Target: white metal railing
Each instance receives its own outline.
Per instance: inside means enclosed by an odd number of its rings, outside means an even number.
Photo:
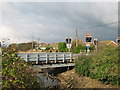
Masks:
[[[17,53],[20,58],[25,60],[26,62],[35,61],[36,63],[37,64],[41,62],[43,62],[47,64],[48,63],[56,63],[60,61],[64,63],[67,62],[72,62],[73,57],[72,53]],[[51,62],[52,61],[54,62]]]

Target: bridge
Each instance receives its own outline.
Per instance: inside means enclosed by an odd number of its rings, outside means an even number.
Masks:
[[[49,52],[51,53],[17,53],[21,60],[25,60],[27,62],[34,62],[35,64],[34,63],[33,68],[40,68],[41,69],[50,68],[65,67],[74,66],[73,60],[76,58],[73,58],[73,54],[71,53],[55,53]]]

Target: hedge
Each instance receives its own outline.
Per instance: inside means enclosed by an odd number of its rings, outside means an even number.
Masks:
[[[120,72],[118,68],[120,65],[119,63],[118,50],[119,52],[118,48],[114,48],[106,46],[107,47],[102,48],[99,52],[95,53],[95,55],[89,56],[82,56],[77,59],[79,60],[76,60],[75,69],[77,73],[83,76],[88,76],[94,79],[97,79],[105,83],[106,84],[115,84],[120,85],[120,76],[119,74]]]
[[[18,58],[15,51],[15,50],[8,48],[6,49],[1,50],[3,51],[2,56],[2,87],[3,89],[8,88],[17,88],[15,89],[20,88],[40,88],[41,86],[39,82],[38,81],[37,77],[35,76],[34,75],[32,69],[28,66],[30,65],[23,60],[20,60],[19,56]]]

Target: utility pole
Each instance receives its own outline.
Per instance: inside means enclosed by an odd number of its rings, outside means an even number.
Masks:
[[[76,28],[76,46],[78,46],[78,32]]]
[[[68,39],[69,47],[69,53],[70,51],[70,39],[68,35]]]
[[[38,41],[37,50],[39,47],[39,39],[38,37]]]
[[[33,35],[32,37],[32,51],[33,49]]]

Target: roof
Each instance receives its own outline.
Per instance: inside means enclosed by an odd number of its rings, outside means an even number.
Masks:
[[[100,44],[107,44],[111,42],[113,40],[110,40],[106,41],[99,41]]]
[[[110,45],[116,47],[117,45],[117,43],[113,42],[115,41],[109,40],[107,41],[100,41],[99,43],[103,45]]]

